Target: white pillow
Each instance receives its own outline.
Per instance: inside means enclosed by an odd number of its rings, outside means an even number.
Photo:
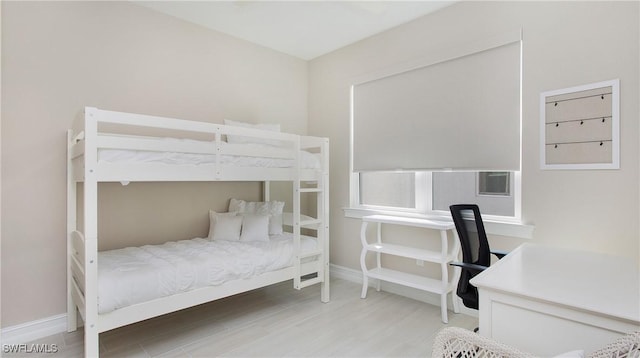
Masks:
[[[269,217],[266,215],[248,214],[242,215],[242,229],[240,237],[240,241],[269,241],[269,235],[268,231],[269,225]]]
[[[244,213],[246,206],[246,201],[233,198],[231,198],[229,204],[228,209],[230,212],[232,211],[240,213]]]
[[[271,139],[265,139],[254,137],[241,136],[235,135],[227,135],[227,142],[233,144],[245,144],[250,143],[271,145],[272,146],[280,146],[283,144],[280,141]],[[243,122],[224,119],[224,125],[256,129],[271,131],[276,132],[280,132],[280,124],[254,124]]]
[[[283,233],[283,211],[285,203],[280,201],[258,202],[247,202],[243,200],[235,199],[231,198],[228,211],[234,211],[242,214],[246,213],[250,214],[269,215],[269,235],[279,235]]]
[[[240,240],[241,229],[242,225],[243,217],[236,214],[236,212],[220,213],[210,210],[209,215],[210,221],[209,240],[215,240],[236,241]]]

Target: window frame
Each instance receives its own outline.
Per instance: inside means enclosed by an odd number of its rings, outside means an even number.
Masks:
[[[359,219],[368,215],[380,214],[404,217],[413,217],[452,222],[450,212],[443,210],[433,210],[432,203],[433,199],[432,192],[432,172],[416,172],[416,209],[410,209],[371,205],[361,204],[359,196],[359,173],[350,169],[350,206],[343,209],[345,217]],[[532,239],[535,226],[522,223],[522,190],[521,171],[511,171],[511,178],[513,182],[514,216],[504,216],[483,214],[483,220],[487,233],[504,236],[526,239]],[[418,201],[418,195],[425,199]]]
[[[431,176],[426,174],[425,172],[415,172],[413,196],[414,195],[415,208],[411,208],[388,206],[381,205],[363,204],[361,203],[360,194],[360,173],[351,171],[350,207],[365,210],[393,212],[416,215],[422,215],[428,212],[430,209],[423,200],[419,200],[419,198],[429,194],[428,185],[431,185]]]
[[[362,204],[360,200],[360,172],[351,172],[350,208],[362,210],[381,211],[392,213],[397,213],[398,215],[407,214],[417,215],[429,218],[436,218],[449,217],[450,213],[445,210],[439,210],[433,209],[433,184],[431,171],[418,171],[414,172],[416,176],[414,192],[416,208],[406,208],[389,206]],[[507,216],[484,214],[482,215],[488,219],[499,221],[512,222],[520,222],[521,218],[521,212],[520,208],[521,198],[521,176],[519,171],[510,171],[511,184],[513,191],[509,196],[514,197],[514,216]]]
[[[400,67],[387,69],[371,74],[364,75],[353,81],[350,87],[350,110],[349,137],[350,141],[349,154],[349,206],[343,208],[345,217],[359,219],[367,215],[382,214],[406,217],[415,217],[453,222],[449,211],[433,210],[432,177],[431,172],[415,172],[424,173],[424,177],[416,178],[416,209],[409,209],[370,205],[364,205],[360,203],[359,173],[354,171],[353,147],[354,143],[354,94],[355,84],[407,69],[407,63]],[[513,188],[512,194],[514,201],[514,216],[483,215],[483,220],[487,233],[492,234],[525,239],[532,239],[535,226],[522,223],[522,167],[517,171],[510,171]],[[520,39],[521,43],[520,52],[520,120],[521,125],[520,132],[520,154],[522,163],[522,76],[523,51],[522,35],[520,30]],[[425,199],[418,201],[418,194]],[[499,170],[484,170],[483,171],[499,171]]]

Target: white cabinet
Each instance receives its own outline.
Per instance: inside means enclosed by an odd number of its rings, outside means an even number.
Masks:
[[[362,217],[361,236],[362,245],[361,260],[361,266],[363,274],[363,281],[362,298],[366,298],[369,278],[377,279],[377,289],[380,290],[380,281],[386,281],[438,294],[441,298],[441,307],[442,319],[443,323],[448,323],[447,310],[447,296],[450,292],[453,296],[460,272],[459,268],[454,268],[453,278],[449,279],[449,263],[457,259],[459,248],[459,242],[454,224],[448,222],[413,218],[409,218],[381,215],[372,215]],[[433,251],[383,242],[381,226],[383,224],[416,227],[440,231],[441,245],[440,251]],[[435,278],[412,274],[382,267],[381,262],[381,254],[391,255],[413,259],[427,263],[439,264],[441,268],[441,277]],[[367,241],[366,233],[369,222],[377,224],[377,240],[373,244]],[[369,269],[366,264],[366,256],[368,252],[376,253],[377,264],[375,268]],[[447,231],[453,231],[454,238],[452,246],[449,250]],[[458,300],[452,297],[454,312],[459,313]]]
[[[554,356],[563,352],[580,349],[588,354],[627,333],[640,330],[640,268],[632,259],[605,254],[530,244],[523,244],[470,281],[479,289],[479,312],[480,334],[538,356]]]

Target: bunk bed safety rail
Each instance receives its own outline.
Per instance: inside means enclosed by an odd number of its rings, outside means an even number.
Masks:
[[[216,154],[274,158],[285,159],[294,159],[294,154],[292,150],[282,151],[283,147],[272,147],[262,146],[258,147],[244,146],[234,146],[221,141],[219,146],[217,141],[179,141],[171,140],[166,138],[160,139],[156,137],[126,136],[115,134],[100,134],[97,139],[97,147],[100,149],[120,149],[140,151],[174,152],[179,153],[216,155]]]
[[[224,141],[222,137],[231,135],[246,138],[256,138],[263,142],[276,144],[277,147],[292,150],[289,154],[284,156],[294,160],[295,154],[293,150],[299,140],[300,136],[293,134],[249,128],[223,125],[219,124],[145,115],[108,111],[87,107],[85,111],[85,121],[81,126],[74,125],[74,138],[79,142],[84,139],[83,133],[89,127],[96,128],[97,148],[114,149],[126,149],[152,151],[171,151],[189,153],[214,154],[229,154],[274,157],[283,157],[282,154],[273,154],[279,151],[274,150],[254,149],[228,145],[223,147]],[[158,140],[176,136],[174,131],[179,131],[184,139],[198,139],[206,137],[208,141],[167,142]],[[87,126],[86,121],[95,121],[97,126]],[[144,135],[152,129],[152,135]]]
[[[300,136],[301,149],[306,150],[317,152],[320,158],[322,171],[328,174],[329,166],[329,139],[322,137]]]
[[[308,136],[301,136],[300,139],[300,143],[301,149],[309,149],[318,148],[321,150],[327,143],[327,138]]]
[[[168,180],[172,181],[245,180],[291,180],[297,170],[299,179],[315,179],[323,169],[322,154],[325,146],[324,139],[258,129],[110,111],[87,107],[83,119],[76,124],[69,135],[69,150],[73,166],[73,176],[76,181],[84,181],[87,172],[82,169],[92,167],[98,181],[127,183],[131,181],[149,181]],[[191,164],[187,172],[175,172],[161,164]]]
[[[223,130],[231,134],[238,134],[248,136],[263,137],[268,132],[275,136],[283,139],[299,137],[296,135],[286,133],[265,131],[260,129],[221,125],[213,123],[156,116],[122,112],[103,110],[92,107],[85,107],[84,116],[76,117],[72,127],[75,133],[81,133],[85,128],[85,120],[95,120],[99,125],[108,124],[114,125],[105,130],[107,131],[113,128],[127,131],[128,126],[130,131],[132,127],[163,129],[176,131],[206,133],[215,133],[218,131],[217,127],[223,127]],[[98,131],[105,131],[104,128],[99,128]]]

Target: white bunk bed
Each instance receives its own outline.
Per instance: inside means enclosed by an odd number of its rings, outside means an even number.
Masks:
[[[77,330],[78,311],[84,323],[85,337],[85,356],[92,357],[99,355],[99,333],[168,313],[254,289],[293,279],[294,288],[299,289],[316,284],[321,284],[321,302],[329,302],[328,172],[329,156],[329,143],[327,138],[310,137],[257,129],[110,111],[87,107],[68,132],[68,187],[67,192],[68,230],[68,331]],[[291,217],[292,235],[292,265],[246,278],[228,281],[138,303],[101,313],[98,300],[98,182],[119,182],[124,185],[134,181],[264,181],[264,201],[269,201],[269,181],[289,181],[293,183],[293,204]],[[315,218],[300,214],[301,196],[305,193],[316,195],[317,208]],[[83,232],[79,231],[76,203],[78,184],[83,182]],[[315,232],[315,250],[301,246],[301,228],[309,228]],[[256,142],[279,145],[232,144],[226,139],[233,136],[241,142]],[[308,160],[311,152],[318,161]]]

